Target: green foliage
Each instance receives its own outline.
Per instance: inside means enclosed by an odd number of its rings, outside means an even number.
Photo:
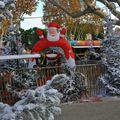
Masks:
[[[21,29],[22,37],[22,43],[26,45],[24,46],[28,49],[32,49],[33,45],[39,40],[39,38],[35,32],[36,29],[40,29],[41,28],[34,27],[34,28],[26,30]],[[46,30],[44,29],[45,30],[41,29],[43,31],[44,35],[45,37],[46,35]]]

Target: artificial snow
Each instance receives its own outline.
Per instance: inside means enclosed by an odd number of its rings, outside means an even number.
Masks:
[[[5,7],[5,3],[1,1],[0,2],[0,8],[4,8]]]

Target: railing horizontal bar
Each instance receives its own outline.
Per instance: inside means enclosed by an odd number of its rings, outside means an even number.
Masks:
[[[0,60],[6,60],[17,59],[21,59],[34,58],[40,58],[42,56],[39,54],[21,54],[23,55],[19,54],[21,55],[6,55],[0,56]]]

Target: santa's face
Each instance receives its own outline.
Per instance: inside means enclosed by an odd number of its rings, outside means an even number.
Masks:
[[[48,31],[51,36],[56,36],[57,32],[57,29],[55,28],[49,28]]]
[[[60,36],[59,34],[59,30],[58,32],[56,28],[49,28],[48,30],[47,39],[50,41],[58,41]]]

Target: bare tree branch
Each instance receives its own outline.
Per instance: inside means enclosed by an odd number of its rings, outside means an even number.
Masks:
[[[115,3],[120,3],[120,0],[97,0],[102,3],[110,10],[113,15],[115,15],[119,20],[120,18],[120,12],[116,10],[116,7],[115,9],[111,2],[112,1],[117,2]]]
[[[102,18],[106,18],[107,15],[108,17],[108,13],[105,13],[103,10],[103,9],[96,7],[95,2],[98,1],[106,6],[106,8],[108,8],[112,14],[118,18],[117,22],[115,23],[118,25],[120,25],[120,21],[119,23],[120,17],[120,11],[117,10],[115,6],[117,4],[115,4],[116,2],[119,7],[120,5],[120,0],[93,0],[93,2],[91,2],[91,3],[86,0],[83,0],[83,1],[86,5],[85,9],[83,11],[79,10],[74,12],[71,12],[68,8],[67,10],[66,6],[62,5],[63,4],[58,1],[60,0],[46,0],[44,1],[48,1],[48,2],[62,10],[63,12],[69,16],[71,16],[73,18],[77,18],[89,13],[92,13],[101,17]]]

